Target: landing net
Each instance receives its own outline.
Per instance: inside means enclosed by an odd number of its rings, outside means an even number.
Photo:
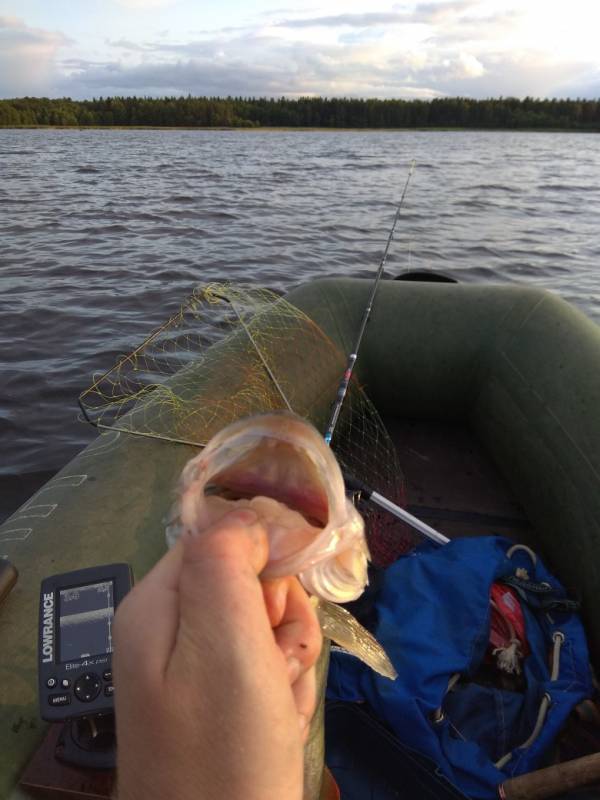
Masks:
[[[130,354],[120,357],[110,370],[98,378],[79,398],[84,418],[97,427],[202,447],[224,426],[248,415],[287,408],[310,421],[324,433],[347,357],[307,315],[275,293],[265,289],[213,284],[196,289],[180,310]],[[395,448],[373,404],[353,377],[331,444],[342,469],[400,506],[404,503],[404,483]],[[383,567],[414,546],[416,540],[408,528],[390,516],[359,500],[359,507],[365,519],[372,560]]]

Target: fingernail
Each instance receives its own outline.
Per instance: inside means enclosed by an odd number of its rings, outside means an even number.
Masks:
[[[301,663],[295,656],[291,656],[287,659],[288,673],[289,677],[292,684],[297,680],[300,674],[302,667]]]
[[[235,524],[239,524],[249,526],[257,522],[258,516],[254,510],[250,509],[238,509],[228,513],[224,518],[228,523]]]

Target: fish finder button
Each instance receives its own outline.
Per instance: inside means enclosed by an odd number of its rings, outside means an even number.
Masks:
[[[101,682],[99,676],[94,673],[86,673],[77,679],[74,684],[74,691],[77,698],[83,702],[91,702],[99,695],[101,688]]]
[[[58,707],[62,706],[69,705],[71,701],[70,695],[67,692],[62,694],[52,694],[48,696],[48,702],[50,706],[54,707]]]

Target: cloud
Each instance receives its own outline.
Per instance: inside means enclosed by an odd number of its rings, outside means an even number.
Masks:
[[[456,0],[453,2],[430,2],[418,4],[415,9],[414,16],[416,20],[430,24],[438,24],[445,21],[455,19],[463,16],[464,12],[477,8],[480,4],[475,0]]]
[[[346,13],[334,15],[287,19],[276,21],[273,25],[290,28],[327,27],[335,28],[342,27],[365,28],[377,26],[389,26],[405,24],[437,24],[450,20],[455,20],[461,17],[464,13],[477,6],[477,0],[455,0],[455,2],[436,3],[432,2],[418,4],[414,9],[409,10],[402,6],[395,6],[395,10],[387,12]]]
[[[589,75],[590,65],[583,60],[577,61],[568,61],[556,59],[553,54],[538,50],[516,50],[511,52],[489,53],[486,59],[486,66],[493,77],[494,95],[523,97],[527,95],[535,97],[576,97],[579,93],[578,89],[584,76]],[[565,90],[567,85],[573,88],[569,91]],[[473,86],[466,82],[467,89]]]
[[[123,7],[134,10],[146,10],[171,6],[176,4],[180,0],[114,0],[117,4]]]
[[[370,12],[372,13],[355,14],[349,13],[336,15],[307,18],[278,20],[273,26],[292,28],[323,27],[366,27],[386,25],[395,25],[409,21],[412,15],[403,13],[391,12]]]
[[[451,0],[443,3],[423,2],[413,6],[398,5],[384,11],[306,17],[302,19],[280,19],[234,28],[223,28],[176,39],[158,33],[150,40],[132,34],[106,41],[98,50],[59,52],[67,41],[63,34],[32,29],[16,18],[0,18],[0,64],[11,66],[0,71],[0,90],[12,96],[25,93],[82,98],[111,94],[160,96],[165,95],[188,95],[296,96],[303,95],[402,98],[460,95],[480,98],[499,95],[576,96],[583,85],[590,94],[598,85],[598,68],[589,60],[531,48],[515,42],[514,30],[521,24],[520,14],[506,7],[495,14],[492,7],[477,0]],[[34,55],[24,58],[28,45]]]
[[[513,38],[522,19],[522,13],[510,8],[497,13],[480,16],[467,13],[459,18],[448,18],[442,23],[431,27],[431,32],[425,40],[439,48],[458,46],[462,43],[471,42],[488,52],[490,48],[497,49],[502,45],[508,50],[514,49]]]
[[[44,30],[27,26],[24,21],[16,17],[0,16],[0,97],[13,97],[28,94],[41,94],[50,89],[56,73],[56,57],[61,48],[72,42],[61,32]]]
[[[276,94],[283,77],[271,68],[259,65],[244,65],[244,71],[240,70],[241,64],[231,63],[220,64],[207,59],[191,59],[170,64],[152,63],[128,66],[121,63],[106,65],[89,65],[70,75],[62,84],[63,89],[74,96],[85,97],[114,94],[159,96],[170,95],[227,95],[231,94],[252,95]],[[295,83],[287,81],[288,89],[294,90]]]
[[[353,45],[331,44],[327,46],[308,42],[292,42],[267,36],[244,36],[226,43],[217,39],[177,44],[154,43],[155,50],[144,62],[135,65],[121,62],[102,64],[76,61],[61,86],[59,92],[81,97],[103,94],[178,95],[194,94],[199,95],[286,96],[313,95],[394,98],[435,97],[446,93],[465,94],[464,84],[468,83],[471,90],[488,72],[486,65],[472,53],[463,50],[440,53],[433,46],[427,50],[385,51],[378,45],[360,43]],[[165,60],[165,54],[176,57],[176,61]],[[483,95],[492,93],[483,89]]]
[[[576,85],[578,76],[590,74],[590,64],[561,62],[542,52],[480,52],[448,37],[442,48],[438,42],[426,41],[414,47],[398,48],[391,42],[316,43],[247,33],[227,40],[219,37],[179,43],[158,41],[144,43],[140,61],[87,61],[81,59],[64,62],[65,75],[56,88],[57,94],[83,98],[113,94],[160,96],[165,95],[197,95],[286,96],[313,95],[394,98],[432,97],[444,95],[459,95],[477,97],[516,95],[553,96],[558,86]]]
[[[138,52],[145,52],[154,49],[153,45],[142,44],[122,38],[118,40],[107,40],[107,44],[111,47],[124,50]]]
[[[457,56],[458,76],[460,78],[465,77],[474,78],[478,78],[485,74],[486,70],[482,63],[473,55],[469,53],[461,52]]]
[[[567,96],[575,98],[590,99],[598,99],[600,96],[600,70],[594,69],[590,72],[585,72],[570,78],[565,78],[558,88],[555,96]]]

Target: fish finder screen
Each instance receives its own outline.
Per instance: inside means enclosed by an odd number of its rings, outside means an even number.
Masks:
[[[61,662],[74,661],[83,658],[107,654],[113,652],[112,635],[112,628],[114,613],[114,581],[105,581],[59,591],[59,650]]]

